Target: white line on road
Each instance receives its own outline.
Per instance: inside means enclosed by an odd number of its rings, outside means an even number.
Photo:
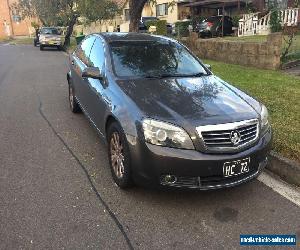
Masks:
[[[263,172],[258,178],[259,181],[263,183],[270,188],[295,204],[300,207],[300,189],[289,184],[275,177],[271,174],[267,172]]]

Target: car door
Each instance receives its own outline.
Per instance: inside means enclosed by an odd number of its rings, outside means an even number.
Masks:
[[[76,50],[71,59],[71,71],[74,90],[76,97],[82,107],[87,114],[89,115],[89,111],[87,107],[88,105],[88,97],[87,99],[88,92],[87,94],[88,88],[87,83],[88,83],[87,79],[82,77],[82,73],[85,68],[88,67],[89,62],[89,58],[90,52],[95,40],[95,36],[89,36],[84,40],[83,40]]]
[[[96,38],[89,57],[90,65],[92,67],[97,67],[100,71],[104,77],[104,80],[101,80],[89,78],[87,79],[87,83],[89,88],[88,93],[88,100],[89,98],[88,108],[90,112],[90,117],[100,132],[104,134],[104,120],[105,112],[108,107],[108,97],[106,96],[107,90],[107,83],[105,79],[105,56],[104,43],[100,37]]]

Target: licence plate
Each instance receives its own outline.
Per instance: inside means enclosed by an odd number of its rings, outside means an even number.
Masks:
[[[223,173],[224,177],[228,177],[240,175],[245,173],[249,172],[250,168],[250,158],[246,158],[246,159],[229,162],[225,162],[223,166]]]

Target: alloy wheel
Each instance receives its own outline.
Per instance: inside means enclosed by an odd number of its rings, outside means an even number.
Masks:
[[[114,132],[111,137],[110,144],[110,155],[112,167],[115,174],[118,178],[122,178],[124,175],[124,160],[123,147],[119,134],[116,132]]]

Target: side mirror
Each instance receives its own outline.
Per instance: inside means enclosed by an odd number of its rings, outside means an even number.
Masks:
[[[211,65],[207,64],[204,64],[204,66],[210,70],[211,72],[212,70],[212,69]]]
[[[94,79],[103,80],[103,76],[99,68],[97,67],[88,67],[84,69],[82,73],[82,77],[85,78],[90,78]]]

